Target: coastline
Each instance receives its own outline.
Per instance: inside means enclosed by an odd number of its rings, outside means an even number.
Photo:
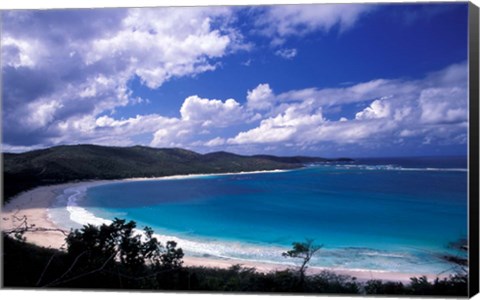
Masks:
[[[261,171],[237,173],[208,174],[183,175],[153,178],[135,178],[112,180],[85,181],[38,187],[15,196],[9,203],[2,207],[1,216],[1,229],[6,231],[21,227],[24,223],[24,215],[29,225],[35,224],[36,232],[26,232],[24,236],[27,242],[46,248],[59,249],[65,249],[65,237],[71,229],[62,227],[50,219],[48,209],[54,205],[57,197],[67,189],[93,186],[120,182],[154,180],[168,180],[192,178],[202,176],[206,176],[276,172],[280,172],[284,170],[276,170],[272,171]],[[185,266],[197,267],[228,268],[233,265],[238,264],[248,268],[254,268],[259,272],[269,272],[288,269],[292,267],[286,265],[225,258],[217,258],[185,256],[183,260]],[[365,281],[373,279],[393,281],[409,282],[411,277],[425,275],[430,281],[438,277],[434,274],[422,274],[367,270],[357,270],[334,268],[309,267],[308,274],[315,274],[327,270],[340,275],[348,275],[354,277],[359,281]]]

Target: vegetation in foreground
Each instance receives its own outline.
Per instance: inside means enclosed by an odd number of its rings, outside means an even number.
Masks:
[[[291,251],[285,252],[283,256],[301,258],[301,268],[267,273],[261,273],[252,268],[235,265],[227,269],[183,266],[183,252],[172,240],[163,245],[153,236],[153,231],[146,227],[142,235],[137,231],[135,222],[116,219],[109,225],[95,226],[89,225],[71,232],[66,239],[67,248],[65,252],[39,247],[26,243],[17,232],[15,238],[4,233],[3,269],[4,287],[14,287],[86,289],[173,290],[196,291],[291,293],[364,294],[423,295],[467,296],[467,273],[461,273],[446,279],[437,279],[430,283],[425,277],[415,277],[408,283],[374,280],[359,282],[355,278],[326,271],[312,276],[304,276],[309,259],[321,248],[309,240],[303,243],[294,243]]]

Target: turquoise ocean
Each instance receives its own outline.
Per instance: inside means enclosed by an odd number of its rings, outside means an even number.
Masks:
[[[296,262],[285,258],[280,253],[289,249],[292,243],[312,239],[324,247],[312,260],[311,265],[332,268],[434,274],[448,272],[451,266],[439,258],[446,253],[457,254],[447,245],[467,236],[467,157],[421,157],[410,158],[359,159],[349,163],[331,163],[311,165],[296,170],[222,175],[204,175],[140,181],[119,181],[97,185],[93,184],[65,190],[57,199],[57,203],[48,211],[52,219],[63,226],[77,228],[86,223],[99,223],[117,218],[137,221],[139,228],[150,226],[165,240],[176,240],[188,255],[221,259],[225,258],[290,265]]]

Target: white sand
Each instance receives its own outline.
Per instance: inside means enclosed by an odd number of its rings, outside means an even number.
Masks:
[[[36,225],[32,228],[37,231],[29,232],[25,233],[26,241],[42,247],[60,249],[65,246],[65,235],[71,230],[68,228],[63,228],[49,219],[47,209],[53,205],[58,195],[68,188],[77,187],[84,185],[96,185],[114,181],[96,181],[94,182],[81,182],[47,186],[41,187],[22,193],[14,198],[6,205],[2,208],[1,217],[1,229],[4,231],[10,231],[24,226],[25,216],[28,225]],[[184,259],[184,265],[189,266],[201,266],[210,267],[227,268],[235,264],[239,264],[245,267],[254,268],[260,272],[268,272],[278,270],[283,270],[287,266],[230,259],[221,259],[190,257],[185,256]],[[338,274],[354,276],[360,281],[375,279],[408,282],[411,277],[424,275],[433,280],[436,276],[432,274],[399,273],[395,272],[367,271],[363,271],[343,269],[327,269],[333,271]],[[312,267],[307,270],[311,274],[317,273],[325,269]],[[127,179],[130,180],[144,180],[142,179]],[[181,176],[176,178],[185,178],[185,176]],[[63,234],[60,230],[64,230]]]
[[[47,208],[51,206],[56,196],[55,190],[65,188],[70,184],[64,185],[40,187],[23,193],[14,198],[2,208],[1,217],[1,227],[3,231],[10,231],[19,228],[23,228],[27,225],[29,226],[34,225],[34,228],[39,228],[60,229],[57,225],[50,221],[47,214]],[[55,231],[44,231],[42,232],[26,232],[24,235],[28,242],[41,246],[49,248],[60,248],[64,244],[65,234]],[[27,222],[25,225],[25,217]]]

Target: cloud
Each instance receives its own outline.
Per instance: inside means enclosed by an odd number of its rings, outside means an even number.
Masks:
[[[12,37],[9,37],[2,39],[2,57],[6,63],[6,66],[10,66],[15,68],[26,67],[33,67],[37,63],[36,59],[38,55],[35,50],[35,45],[33,45],[24,41],[16,39]]]
[[[63,104],[58,101],[51,101],[47,102],[41,101],[36,102],[28,103],[26,110],[29,112],[26,116],[25,122],[26,122],[28,126],[37,127],[42,127],[46,125],[54,119],[54,115],[56,111],[62,108]]]
[[[228,15],[229,11],[224,9],[170,8],[142,9],[131,9],[118,31],[111,35],[93,41],[84,55],[85,64],[90,65],[106,59],[124,61],[128,64],[126,71],[137,76],[149,87],[153,89],[159,87],[167,80],[173,77],[189,76],[208,71],[214,70],[216,66],[210,62],[210,59],[221,57],[226,54],[228,47],[232,40],[231,36],[222,32],[218,29],[212,28],[212,22],[215,17]]]
[[[247,105],[249,109],[256,110],[264,110],[272,108],[274,99],[274,95],[272,90],[268,84],[259,84],[255,89],[247,91]]]
[[[254,143],[258,144],[271,143],[275,143],[282,142],[291,138],[296,131],[296,127],[282,126],[276,127],[271,120],[263,121],[260,126],[246,132],[241,132],[234,138],[229,139],[228,142],[230,144],[250,144]]]
[[[269,143],[274,143],[286,141],[292,139],[296,133],[306,128],[318,126],[325,121],[320,110],[309,105],[312,103],[291,104],[284,113],[262,120],[258,127],[245,132],[241,132],[235,137],[228,140],[228,144]]]
[[[214,147],[221,146],[225,144],[225,139],[220,137],[216,137],[216,138],[210,140],[205,143],[205,146],[210,147]]]
[[[113,118],[106,115],[93,119],[94,123],[87,127],[88,121],[82,119],[82,127],[75,129],[81,131],[84,137],[89,134],[93,137],[104,133],[104,136],[131,137],[126,144],[132,144],[134,137],[145,133],[152,134],[152,139],[149,146],[160,147],[187,147],[192,144],[194,140],[201,136],[200,128],[207,128],[211,130],[219,129],[248,121],[248,116],[237,102],[233,99],[221,100],[201,98],[195,95],[186,98],[180,109],[181,118],[168,118],[157,114],[145,115],[138,115],[134,118],[123,119],[119,120]],[[204,143],[205,146],[212,147],[219,146],[223,142],[221,138],[215,138]]]
[[[391,96],[394,90],[398,94],[402,94],[405,96],[413,96],[412,92],[414,92],[417,87],[415,82],[408,82],[397,80],[374,79],[370,81],[359,83],[349,86],[338,88],[325,88],[321,89],[313,88],[308,88],[300,90],[292,90],[278,95],[278,99],[282,101],[302,101],[306,99],[315,99],[316,103],[320,105],[330,106],[341,105],[360,102]]]
[[[297,49],[293,48],[292,49],[288,49],[284,48],[286,49],[280,49],[275,52],[275,55],[279,56],[285,59],[290,60],[294,58],[297,54]]]
[[[381,100],[376,100],[371,103],[371,105],[355,115],[355,119],[359,120],[372,119],[385,118],[389,117],[391,112],[389,103]]]
[[[155,132],[163,128],[176,128],[180,122],[175,118],[169,118],[155,114],[139,115],[134,117],[125,119],[115,119],[106,115],[102,115],[98,117],[89,116],[85,116],[73,118],[58,124],[58,129],[60,133],[56,136],[51,138],[55,144],[63,144],[78,143],[91,143],[95,144],[125,146],[138,144],[137,137],[147,134],[150,136]]]
[[[271,37],[273,45],[280,45],[284,43],[287,37],[294,36],[303,36],[315,31],[328,32],[337,26],[341,32],[350,29],[358,20],[362,15],[372,10],[375,6],[362,4],[311,4],[309,5],[277,5],[264,8],[259,14],[256,24],[261,34]]]
[[[108,115],[101,115],[97,117],[85,116],[62,122],[58,126],[62,133],[55,139],[55,143],[67,143],[71,141],[80,139],[84,142],[109,145],[131,145],[136,143],[137,138],[146,134],[152,137],[149,146],[160,147],[189,147],[193,145],[195,140],[202,136],[230,126],[251,122],[252,114],[248,112],[237,102],[233,99],[221,100],[202,98],[195,95],[186,98],[181,106],[179,118],[162,116],[157,114],[140,115],[125,119],[116,119]],[[221,138],[216,138],[199,144],[209,147],[220,146],[225,140]],[[201,132],[200,128],[206,129]]]
[[[246,120],[246,114],[240,104],[233,99],[227,99],[224,103],[220,100],[212,99],[212,100],[199,97],[196,95],[186,98],[180,110],[182,120],[193,122],[198,122],[201,126],[208,127],[208,126],[223,127],[234,124],[238,122]]]
[[[468,98],[466,89],[454,87],[452,88],[432,88],[422,91],[419,102],[421,111],[421,116],[420,118],[422,122],[432,124],[453,123],[466,122],[468,117],[467,107],[463,101],[456,101],[459,99],[464,99]]]
[[[173,123],[163,126],[157,130],[153,134],[153,138],[149,146],[156,147],[186,147],[186,140],[195,130],[191,123],[179,122],[175,120]]]
[[[390,134],[396,127],[393,121],[376,122],[371,120],[362,121],[354,120],[347,122],[328,122],[323,126],[316,128],[310,128],[302,133],[300,138],[300,142],[314,143],[325,142],[332,142],[336,144],[355,144],[358,146],[365,146],[364,142],[368,143],[372,140],[382,140],[386,137],[382,135],[382,139],[377,138],[382,134]]]
[[[402,80],[376,79],[347,87],[318,89],[314,88],[290,91],[275,95],[267,84],[260,85],[253,91],[268,91],[268,110],[263,116],[271,116],[261,120],[258,126],[238,133],[227,141],[230,145],[262,145],[272,143],[279,145],[292,145],[298,149],[310,146],[317,146],[327,143],[334,145],[354,144],[360,147],[369,147],[373,145],[388,145],[394,141],[413,142],[420,138],[431,143],[446,145],[460,142],[465,139],[466,131],[468,97],[467,92],[467,63],[460,63],[448,67],[443,70],[429,74],[422,80]],[[347,105],[356,104],[365,107],[354,113],[354,118],[341,117],[337,120],[330,120],[322,114],[322,108],[339,107],[341,112]]]
[[[396,143],[429,144],[433,147],[455,143],[466,143],[468,118],[467,63],[454,64],[418,79],[376,78],[362,82],[345,84],[340,87],[307,87],[275,93],[282,89],[264,81],[246,92],[246,99],[212,99],[190,94],[178,109],[178,117],[167,117],[154,112],[127,118],[115,118],[113,113],[120,108],[162,100],[140,98],[133,95],[128,83],[135,78],[148,88],[156,89],[172,79],[196,76],[222,67],[221,59],[252,47],[237,27],[235,9],[222,7],[174,8],[43,11],[2,11],[2,122],[4,149],[21,150],[60,144],[87,143],[110,145],[147,144],[158,147],[184,147],[196,149],[226,149],[260,153],[267,149],[278,151],[291,147],[298,151],[306,149],[341,149],[348,146],[365,149]],[[298,5],[261,7],[254,9],[258,17],[256,29],[278,46],[290,38],[302,38],[312,32],[347,31],[375,6],[344,4],[338,5]],[[297,53],[296,48],[274,48],[279,56],[291,60]]]
[[[248,43],[243,43],[243,37],[232,25],[232,9],[220,7],[192,8],[161,8],[123,9],[2,11],[1,35],[2,57],[3,143],[10,145],[28,146],[33,144],[48,145],[64,140],[65,128],[81,128],[74,124],[80,120],[92,119],[121,107],[138,104],[147,100],[133,96],[127,82],[138,77],[142,83],[150,88],[157,88],[172,78],[187,77],[214,70],[218,67],[218,59],[249,47]],[[79,129],[77,138],[72,137],[71,142],[83,141],[85,133]]]

